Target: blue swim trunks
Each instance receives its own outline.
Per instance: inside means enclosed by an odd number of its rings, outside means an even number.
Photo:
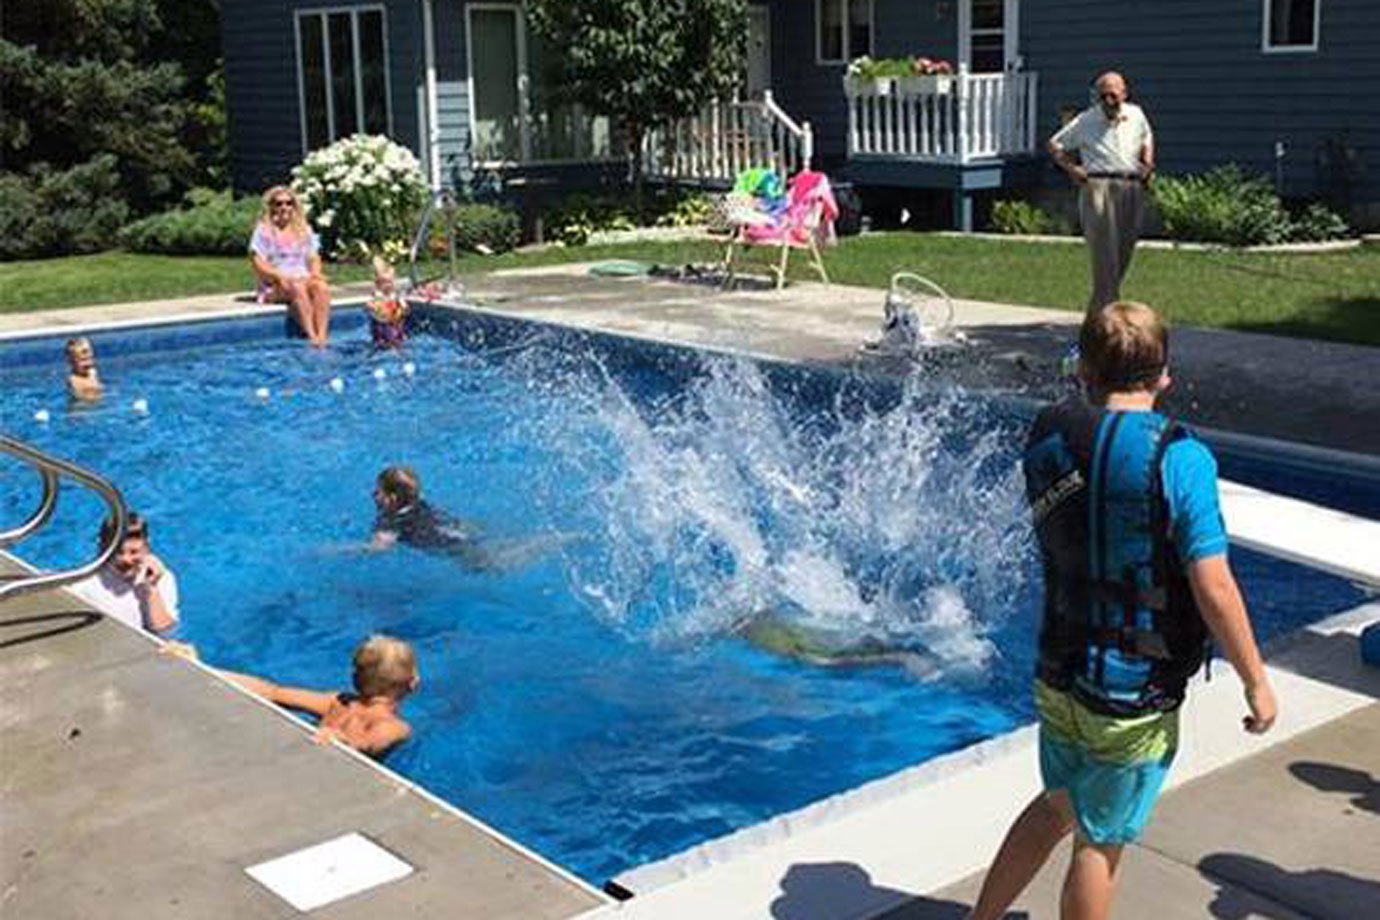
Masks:
[[[1082,838],[1096,844],[1129,844],[1139,838],[1150,816],[1178,747],[1178,710],[1126,719],[1102,715],[1090,711],[1070,695],[1052,689],[1037,680],[1035,691],[1036,703],[1040,716],[1039,751],[1042,780],[1047,791],[1064,790],[1071,799]]]

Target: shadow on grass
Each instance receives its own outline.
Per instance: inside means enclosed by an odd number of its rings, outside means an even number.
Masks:
[[[1226,328],[1281,336],[1311,338],[1345,343],[1380,346],[1380,295],[1354,297],[1327,297],[1313,299],[1307,311],[1274,320],[1229,323]]]

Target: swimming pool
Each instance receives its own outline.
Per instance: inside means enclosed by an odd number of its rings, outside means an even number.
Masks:
[[[101,409],[68,411],[62,400],[60,339],[0,345],[5,430],[107,475],[152,522],[155,548],[180,576],[186,638],[212,663],[324,688],[346,683],[349,650],[366,633],[386,630],[417,644],[424,686],[407,708],[417,733],[388,765],[595,883],[626,869],[1026,722],[1031,625],[1037,589],[1015,455],[1023,420],[1016,410],[949,390],[744,362],[463,314],[430,311],[434,334],[415,337],[405,355],[371,355],[356,314],[342,314],[337,346],[322,354],[280,339],[280,320],[241,320],[93,336],[111,393]],[[478,573],[411,551],[375,556],[355,552],[370,532],[373,475],[394,461],[415,466],[431,500],[479,525],[502,570]],[[919,680],[901,667],[835,671],[768,654],[732,635],[744,614],[769,608],[851,636],[880,635],[911,647],[937,679]],[[1345,582],[1244,552],[1235,555],[1262,634],[1273,635],[1359,602]],[[74,492],[25,557],[43,566],[75,561],[93,536],[100,506]],[[33,481],[7,466],[0,490],[6,521],[20,517],[34,502]],[[134,399],[148,400],[147,417],[129,409]]]

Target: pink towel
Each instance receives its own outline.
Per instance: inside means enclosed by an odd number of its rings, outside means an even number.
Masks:
[[[742,226],[739,232],[740,242],[757,245],[787,245],[798,248],[808,247],[812,232],[820,245],[831,245],[835,242],[834,223],[839,213],[838,206],[826,174],[815,171],[802,171],[791,180],[788,193],[789,203],[783,219],[780,223],[762,226]]]

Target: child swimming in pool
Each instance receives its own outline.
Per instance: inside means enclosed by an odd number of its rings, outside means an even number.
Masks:
[[[309,713],[319,718],[319,727],[312,739],[317,743],[324,744],[337,740],[371,757],[379,758],[410,737],[411,728],[399,713],[402,701],[418,687],[420,680],[412,647],[404,641],[376,634],[360,645],[353,654],[353,693],[330,693],[276,685],[256,676],[225,671],[221,673],[235,684],[277,705]]]
[[[449,556],[474,569],[489,568],[489,561],[477,545],[475,535],[471,529],[422,499],[420,479],[410,467],[390,466],[379,472],[373,494],[377,511],[371,547],[376,550],[387,550],[401,544],[425,551]]]
[[[104,390],[97,371],[93,347],[88,339],[84,337],[68,339],[65,350],[70,372],[67,382],[68,392],[72,399],[84,402],[97,401],[102,397]]]
[[[373,263],[375,272],[373,297],[366,305],[370,315],[370,329],[374,346],[379,349],[394,349],[402,347],[406,339],[405,323],[408,312],[408,304],[398,295],[394,267],[382,257],[374,256]]]

